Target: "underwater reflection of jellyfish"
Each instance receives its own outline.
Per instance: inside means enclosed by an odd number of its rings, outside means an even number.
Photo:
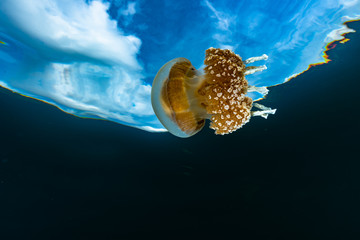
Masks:
[[[182,58],[176,58],[167,63],[160,69],[155,78],[153,83],[151,96],[153,109],[159,120],[169,132],[179,137],[187,138],[193,135],[200,131],[205,124],[205,119],[211,119],[210,128],[215,129],[215,134],[225,134],[233,132],[240,128],[249,121],[251,116],[260,116],[267,118],[268,114],[274,114],[275,110],[253,102],[251,98],[245,94],[249,91],[256,91],[266,95],[268,89],[249,85],[244,76],[267,68],[263,66],[256,67],[252,66],[246,67],[245,64],[267,59],[266,55],[250,58],[243,62],[241,57],[229,50],[225,50],[210,48],[206,52],[204,73],[194,68],[189,60]],[[253,106],[260,109],[259,111],[251,111]]]

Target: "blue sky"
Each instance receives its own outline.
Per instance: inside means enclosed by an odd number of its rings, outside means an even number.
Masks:
[[[326,43],[341,38],[340,33],[351,32],[341,24],[347,20],[360,18],[360,4],[358,0],[298,1],[223,1],[208,0],[194,1],[163,1],[139,0],[129,1],[115,0],[111,1],[89,0],[2,0],[0,4],[0,40],[6,43],[0,45],[0,85],[25,95],[39,99],[55,105],[65,111],[78,116],[102,118],[150,131],[161,131],[162,127],[152,110],[150,101],[151,83],[156,73],[163,64],[176,57],[186,57],[198,68],[202,67],[205,50],[210,47],[230,48],[245,59],[249,57],[266,54],[270,57],[266,64],[268,69],[260,74],[255,74],[248,77],[250,84],[258,86],[269,86],[281,83],[287,78],[306,69],[309,64],[323,61],[321,56]]]

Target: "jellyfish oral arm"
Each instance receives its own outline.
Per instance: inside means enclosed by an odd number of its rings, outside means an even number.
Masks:
[[[268,68],[264,65],[260,66],[250,66],[246,67],[245,72],[244,74],[247,75],[253,74],[253,73],[262,71],[267,69]],[[257,61],[266,60],[268,59],[268,56],[265,54],[261,55],[263,56],[251,57],[249,58],[244,61],[244,64],[249,64]]]
[[[265,96],[266,95],[268,94],[269,90],[268,91],[267,87],[263,87],[249,86],[248,88],[248,92],[257,92]]]
[[[268,68],[264,65],[260,66],[252,66],[246,67],[245,73],[243,74],[248,75],[253,74],[257,72],[260,72],[267,69]]]
[[[256,61],[267,60],[268,58],[269,57],[265,54],[261,55],[263,56],[251,57],[249,58],[244,61],[245,64],[249,64],[254,62]]]
[[[267,119],[268,115],[271,114],[275,114],[276,110],[277,109],[272,109],[263,105],[262,105],[258,103],[254,103],[253,106],[254,107],[260,109],[259,111],[251,111],[251,116],[260,116],[266,119]]]
[[[258,103],[253,103],[253,107],[260,109],[255,111],[251,111],[251,115],[252,117],[256,116],[260,116],[266,119],[267,119],[268,115],[271,114],[275,114],[276,110],[277,109],[272,109]],[[243,74],[247,75],[252,74],[256,72],[260,72],[267,69],[268,68],[264,65],[260,66],[249,66],[245,68],[245,73]],[[263,95],[264,96],[268,94],[269,90],[265,87],[263,87],[249,86],[247,90],[249,92],[257,92]],[[252,57],[244,61],[245,65],[246,64],[252,63],[256,61],[267,60],[268,56],[265,54],[261,55],[263,56],[253,57]]]

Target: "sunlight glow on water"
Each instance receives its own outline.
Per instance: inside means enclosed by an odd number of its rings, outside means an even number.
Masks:
[[[341,23],[360,17],[360,4],[358,0],[326,1],[302,1],[298,3],[291,1],[219,1],[177,1],[176,3],[160,5],[158,1],[129,1],[39,0],[1,0],[0,8],[0,85],[19,93],[52,104],[69,113],[82,117],[101,118],[149,131],[165,131],[152,110],[150,98],[152,80],[161,66],[168,61],[177,57],[186,57],[199,69],[203,64],[205,50],[210,47],[216,47],[232,49],[245,59],[253,56],[268,55],[267,70],[260,74],[255,74],[248,77],[249,83],[256,86],[272,86],[283,82],[308,68],[310,64],[326,62],[323,53],[328,43],[337,40],[347,42],[341,35],[353,31]]]

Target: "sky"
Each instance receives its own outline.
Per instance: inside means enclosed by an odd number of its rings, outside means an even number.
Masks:
[[[176,57],[187,57],[197,69],[202,67],[206,48],[213,47],[232,49],[244,59],[265,54],[269,56],[269,60],[255,64],[266,64],[267,70],[248,77],[249,84],[257,86],[270,86],[282,83],[291,77],[307,69],[310,64],[324,62],[323,53],[327,44],[335,40],[343,40],[341,34],[353,31],[343,26],[343,22],[360,17],[360,4],[359,0],[325,1],[216,1],[212,0],[192,1],[146,1],[142,0],[128,1],[117,0],[109,1],[86,0],[1,0],[0,5],[0,50],[0,85],[21,94],[47,102],[71,114],[82,117],[101,118],[149,131],[165,131],[152,110],[150,98],[152,80],[162,65]]]

